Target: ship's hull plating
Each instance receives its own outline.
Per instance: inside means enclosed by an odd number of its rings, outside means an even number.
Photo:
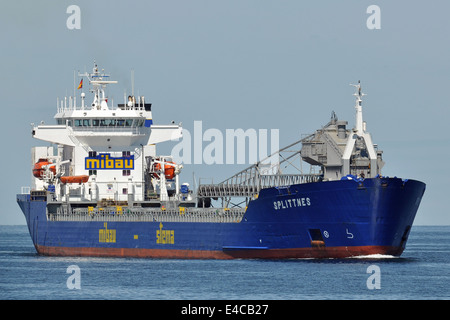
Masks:
[[[31,237],[38,253],[43,255],[68,256],[139,257],[154,258],[213,259],[252,258],[284,259],[289,258],[339,258],[362,255],[383,254],[398,256],[403,252],[408,236],[425,189],[425,184],[419,181],[394,178],[375,178],[362,181],[346,180],[293,185],[289,187],[263,189],[256,200],[251,201],[241,221],[228,223],[190,222],[90,221],[52,221],[47,219],[46,201],[32,201],[29,195],[18,195],[17,200],[26,218]]]

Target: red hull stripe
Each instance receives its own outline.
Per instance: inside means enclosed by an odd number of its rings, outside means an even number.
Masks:
[[[36,246],[36,249],[39,254],[51,256],[84,256],[107,257],[122,257],[180,259],[233,259],[238,258],[249,259],[253,258],[260,259],[280,259],[303,258],[343,258],[355,256],[378,254],[398,256],[402,253],[403,249],[398,247],[388,246],[371,246],[337,247],[305,248],[279,249],[255,250],[228,250],[224,251],[214,250],[186,250],[164,249],[117,248],[73,247],[62,247]]]

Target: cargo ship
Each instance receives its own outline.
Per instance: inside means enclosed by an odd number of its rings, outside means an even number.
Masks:
[[[78,74],[81,80],[77,90],[81,90],[78,104],[75,96],[57,100],[56,124],[32,124],[32,136],[49,144],[31,148],[31,186],[22,188],[17,201],[25,217],[37,254],[52,256],[140,257],[145,258],[216,259],[252,258],[263,259],[319,258],[340,258],[376,254],[399,256],[403,252],[425,189],[425,183],[416,180],[382,176],[381,171],[384,164],[381,150],[374,144],[363,119],[361,83],[356,84],[355,124],[352,129],[333,112],[330,121],[319,129],[270,155],[278,157],[276,163],[261,160],[219,183],[198,184],[195,190],[179,179],[184,165],[175,162],[172,156],[157,155],[156,144],[183,137],[181,124],[157,124],[153,122],[152,107],[143,97],[124,94],[123,102],[116,105],[106,94],[107,85],[118,83],[95,64],[91,73]],[[287,172],[284,168],[298,160],[310,168],[309,172]],[[92,102],[87,104],[82,81],[89,83]]]

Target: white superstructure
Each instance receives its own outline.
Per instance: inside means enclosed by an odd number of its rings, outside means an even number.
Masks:
[[[157,157],[155,144],[173,139],[181,138],[182,130],[181,126],[176,124],[162,125],[153,125],[151,104],[146,103],[143,96],[138,97],[125,95],[123,104],[113,105],[106,94],[106,85],[118,83],[109,79],[109,75],[99,71],[98,67],[95,63],[92,73],[79,74],[81,80],[79,88],[81,92],[78,100],[74,97],[65,98],[57,102],[56,124],[52,125],[41,124],[32,126],[32,134],[34,138],[52,143],[50,146],[32,148],[32,162],[35,170],[32,183],[32,190],[54,190],[55,201],[95,201],[106,200],[136,202],[143,201],[150,195],[146,194],[152,190],[160,196],[160,200],[167,200],[169,196],[167,192],[168,185],[178,183],[178,176],[181,166],[171,163],[170,157]],[[94,96],[91,103],[88,99],[83,91],[83,80],[91,85],[90,93]],[[164,169],[174,167],[174,174],[170,176],[164,174]],[[155,165],[163,161],[163,165]]]

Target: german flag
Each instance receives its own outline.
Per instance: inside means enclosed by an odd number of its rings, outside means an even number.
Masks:
[[[83,85],[83,80],[82,78],[79,84],[77,89],[81,89]]]

